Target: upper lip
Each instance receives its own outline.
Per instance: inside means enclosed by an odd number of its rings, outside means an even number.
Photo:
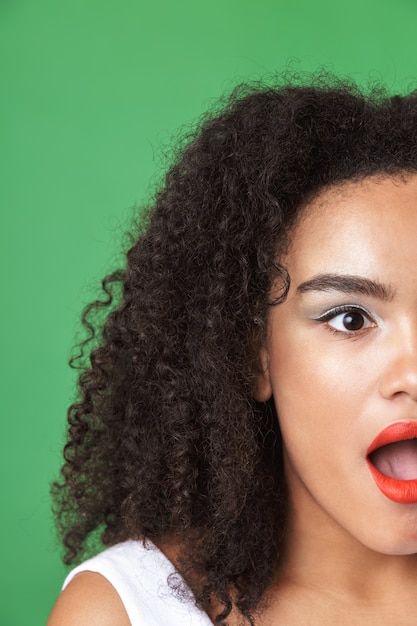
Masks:
[[[398,421],[390,424],[381,431],[375,438],[370,445],[367,451],[367,455],[369,455],[375,450],[381,447],[395,442],[417,438],[417,420],[411,420],[405,421]]]

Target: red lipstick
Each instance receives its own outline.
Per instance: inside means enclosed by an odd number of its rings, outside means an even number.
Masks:
[[[368,467],[375,482],[379,489],[386,497],[395,502],[403,504],[408,504],[417,503],[417,471],[414,479],[402,479],[401,476],[393,476],[385,474],[381,470],[383,466],[389,465],[389,459],[384,461],[384,455],[389,457],[390,454],[394,457],[398,466],[410,464],[410,460],[405,458],[401,459],[401,450],[395,450],[395,447],[383,448],[392,444],[417,439],[417,421],[403,421],[390,424],[380,432],[370,445],[367,451],[367,459]],[[417,468],[417,447],[416,454],[412,460]],[[410,457],[411,454],[408,448],[402,455]],[[379,469],[374,463],[375,459],[378,459],[379,454]],[[382,456],[382,463],[380,459]]]

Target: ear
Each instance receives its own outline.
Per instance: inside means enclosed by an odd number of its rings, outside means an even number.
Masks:
[[[259,402],[265,402],[269,400],[272,396],[272,388],[270,380],[269,371],[269,356],[266,348],[262,347],[259,354],[259,373],[257,374],[255,387],[253,395],[255,400]]]

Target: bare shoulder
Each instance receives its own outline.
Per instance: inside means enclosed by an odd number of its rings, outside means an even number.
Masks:
[[[75,576],[58,598],[46,626],[131,626],[129,618],[118,594],[110,582],[98,573],[86,571]]]

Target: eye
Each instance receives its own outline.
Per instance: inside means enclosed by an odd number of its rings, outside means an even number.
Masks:
[[[376,325],[372,320],[367,312],[361,309],[354,307],[341,307],[328,312],[322,321],[326,321],[327,325],[336,332],[354,333]]]
[[[347,304],[334,307],[326,311],[317,317],[312,318],[316,321],[320,323],[327,331],[347,337],[352,336],[356,336],[370,328],[374,328],[378,325],[374,316],[361,306]]]

